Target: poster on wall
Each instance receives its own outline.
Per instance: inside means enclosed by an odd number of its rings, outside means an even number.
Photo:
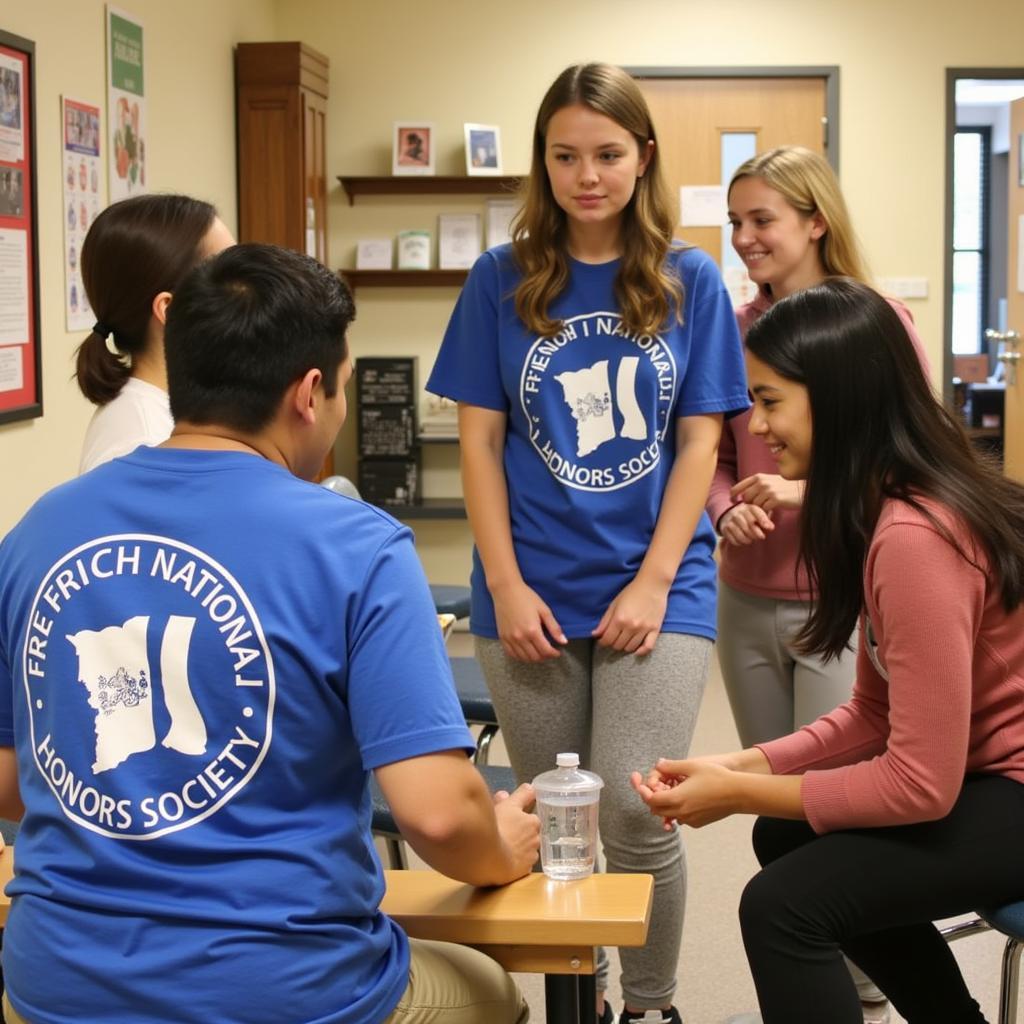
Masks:
[[[107,9],[107,67],[108,101],[107,105],[108,159],[108,189],[110,203],[146,192],[146,120],[145,113],[143,24],[133,16],[108,4]]]
[[[42,415],[38,274],[38,232],[36,206],[35,149],[34,42],[0,30],[0,423]]]
[[[62,97],[62,150],[65,301],[66,328],[70,332],[91,329],[95,319],[83,286],[81,271],[82,245],[89,228],[103,206],[100,191],[100,159],[101,141],[100,107],[67,97]]]

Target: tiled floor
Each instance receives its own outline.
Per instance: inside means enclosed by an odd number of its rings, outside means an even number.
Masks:
[[[723,1024],[735,1015],[756,1009],[756,1000],[742,948],[735,912],[742,888],[757,867],[749,846],[750,818],[735,817],[700,830],[685,830],[688,863],[689,891],[684,939],[678,972],[679,984],[676,1001],[686,1024]],[[960,941],[955,948],[970,986],[989,1021],[995,1021],[1002,940],[992,933]],[[716,665],[705,696],[694,741],[693,753],[702,754],[734,749],[738,742]],[[534,1024],[545,1024],[542,978],[537,976],[523,975],[517,977],[532,1007]],[[449,644],[452,655],[472,654],[470,637],[456,632]],[[616,1010],[621,1009],[617,959],[611,950],[613,966],[609,996]],[[500,734],[492,748],[491,762],[508,764]],[[902,1017],[893,1014],[892,1024],[905,1024]],[[823,1012],[821,1024],[829,1024],[827,1012]]]

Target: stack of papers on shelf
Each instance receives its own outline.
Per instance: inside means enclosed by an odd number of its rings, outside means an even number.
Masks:
[[[448,399],[431,396],[427,409],[420,419],[420,437],[427,440],[439,440],[444,439],[457,440],[458,434],[457,404]]]

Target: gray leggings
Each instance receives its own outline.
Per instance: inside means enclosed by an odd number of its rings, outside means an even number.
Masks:
[[[560,658],[534,665],[508,658],[499,641],[475,637],[476,654],[489,687],[517,781],[526,782],[554,767],[557,752],[578,752],[583,766],[596,772],[603,780],[598,826],[609,871],[644,872],[655,876],[652,917],[646,947],[620,950],[624,999],[636,1008],[655,1008],[670,1004],[675,989],[685,902],[685,862],[678,832],[666,832],[631,788],[629,777],[632,770],[648,771],[659,756],[686,757],[709,669],[711,642],[703,637],[662,632],[652,653],[643,658],[612,652],[587,639],[569,641]],[[608,958],[600,951],[597,975],[598,991],[607,988]]]

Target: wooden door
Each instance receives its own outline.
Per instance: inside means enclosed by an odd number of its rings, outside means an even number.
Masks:
[[[755,133],[754,152],[760,152],[780,145],[799,144],[821,154],[825,152],[826,108],[826,82],[825,78],[688,78],[642,79],[638,83],[650,107],[657,132],[665,175],[676,200],[681,185],[723,185],[722,136],[726,133]],[[699,246],[722,264],[722,227],[679,227],[675,235]]]
[[[1002,358],[1006,366],[1006,381],[1004,427],[1004,470],[1007,476],[1024,483],[1024,367],[1021,356],[1024,345],[1020,339],[1024,334],[1024,184],[1020,183],[1024,169],[1024,98],[1010,103],[1010,166],[1008,178],[1008,204],[1009,220],[1008,243],[1007,320],[1008,332],[1016,332],[1005,343],[1005,351]]]

